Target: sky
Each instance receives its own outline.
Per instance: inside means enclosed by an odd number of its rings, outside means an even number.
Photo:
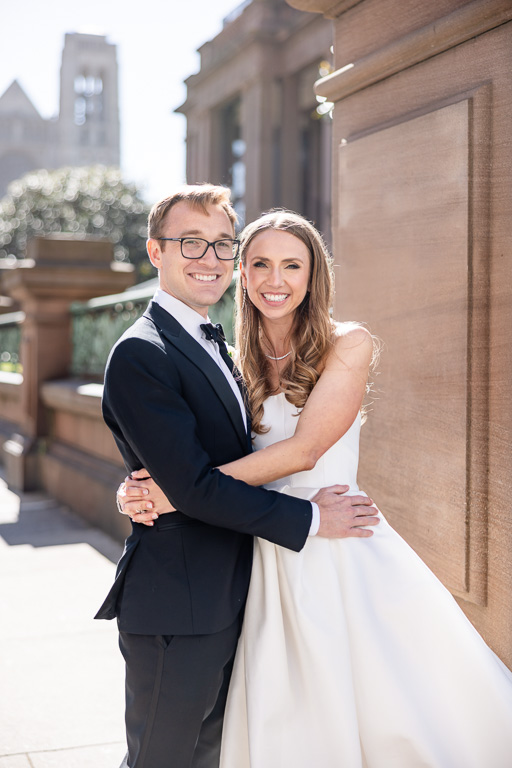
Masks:
[[[48,118],[58,114],[60,62],[65,32],[82,32],[106,35],[109,42],[117,44],[121,131],[121,166],[125,180],[138,183],[150,204],[166,195],[171,187],[185,181],[185,116],[172,113],[186,98],[185,78],[199,70],[200,61],[197,48],[220,32],[224,17],[240,4],[240,0],[142,0],[137,3],[115,0],[49,0],[43,3],[39,0],[7,0],[3,6],[0,30],[0,96],[16,78],[42,116]]]

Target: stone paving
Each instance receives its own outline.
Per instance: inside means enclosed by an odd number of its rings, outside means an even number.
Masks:
[[[115,622],[96,621],[92,618],[112,582],[121,546],[100,531],[89,526],[46,495],[39,493],[15,494],[0,477],[0,768],[118,768],[125,751],[123,716],[123,662],[117,646],[117,633]]]

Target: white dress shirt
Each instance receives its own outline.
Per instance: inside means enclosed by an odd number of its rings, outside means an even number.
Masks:
[[[218,344],[214,341],[206,339],[204,332],[200,328],[201,324],[212,322],[187,305],[160,288],[157,288],[152,300],[174,317],[190,336],[196,340],[215,361],[219,366],[224,374],[239,404],[245,427],[247,428],[247,418],[245,408],[239,388],[231,372],[220,354]],[[320,513],[317,503],[311,502],[312,508],[312,520],[309,535],[317,535],[320,523]]]
[[[158,287],[154,295],[153,300],[174,317],[187,332],[191,336],[198,342],[220,367],[234,394],[239,404],[245,426],[247,430],[247,417],[240,390],[232,374],[220,353],[218,345],[215,341],[206,339],[204,332],[200,328],[201,324],[210,323],[210,318],[206,319],[193,309]]]

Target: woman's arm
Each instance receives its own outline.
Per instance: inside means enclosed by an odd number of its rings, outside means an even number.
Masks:
[[[349,430],[361,407],[366,389],[369,368],[373,354],[373,341],[370,333],[364,327],[351,325],[346,327],[341,326],[338,336],[321,375],[300,415],[294,436],[274,444],[238,460],[218,467],[222,472],[251,485],[261,485],[300,471],[312,469],[320,457]]]
[[[373,354],[373,341],[370,333],[361,326],[340,326],[339,334],[321,375],[300,415],[294,436],[274,444],[238,460],[218,467],[224,473],[255,486],[265,484],[297,472],[312,469],[320,457],[349,430],[361,407],[365,392],[369,368]],[[118,494],[123,511],[135,521],[151,525],[156,517],[165,512],[172,511],[172,505],[152,479],[145,479],[149,473],[144,469],[132,473],[132,479],[127,477]]]

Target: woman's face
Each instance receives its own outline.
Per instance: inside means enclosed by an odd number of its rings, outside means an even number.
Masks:
[[[285,231],[268,229],[255,236],[247,248],[245,265],[241,264],[241,277],[243,286],[246,287],[249,298],[262,315],[270,320],[275,320],[291,317],[302,302],[308,290],[311,267],[310,252],[306,245],[294,235]]]

